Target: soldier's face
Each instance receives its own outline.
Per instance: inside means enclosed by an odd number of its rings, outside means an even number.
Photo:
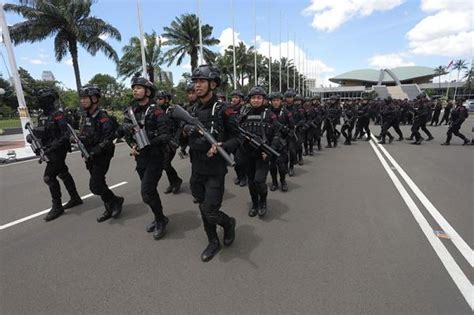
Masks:
[[[91,106],[92,105],[91,98],[88,96],[84,96],[80,97],[80,103],[82,107],[84,110],[88,110]]]
[[[250,102],[251,106],[254,107],[259,107],[263,105],[264,103],[264,97],[261,95],[255,95],[251,97]]]
[[[196,93],[193,91],[187,93],[187,97],[189,102],[193,102],[196,101],[197,97]]]
[[[160,105],[164,105],[166,101],[164,98],[158,98],[158,104]]]
[[[196,94],[199,98],[204,97],[205,97],[208,92],[209,91],[211,82],[205,79],[198,79],[194,81]]]
[[[147,96],[146,94],[147,90],[145,87],[137,85],[136,84],[133,88],[133,95],[134,99],[139,100],[140,100],[146,97]]]
[[[280,98],[276,98],[272,100],[271,103],[274,108],[280,108],[282,103],[282,100]]]
[[[288,97],[287,96],[286,101],[288,104],[293,104],[294,102],[294,98],[292,97]]]
[[[235,95],[236,96],[232,96],[231,101],[232,105],[237,105],[239,104],[241,100],[239,96]]]

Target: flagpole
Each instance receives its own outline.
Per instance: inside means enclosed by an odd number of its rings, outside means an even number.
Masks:
[[[268,52],[269,52],[268,64],[269,74],[269,88],[268,93],[271,94],[272,79],[271,76],[272,69],[271,52],[271,2],[269,2],[269,7],[268,16],[269,20],[268,24],[269,38],[268,42],[269,44]]]
[[[285,15],[286,26],[287,28],[287,60],[286,65],[287,71],[287,90],[289,89],[290,85],[289,66],[289,62],[290,58],[289,57],[289,47],[290,39],[289,32],[288,21]]]
[[[232,33],[233,53],[233,63],[234,83],[234,90],[237,89],[237,79],[236,60],[235,40],[235,34],[234,15],[234,0],[231,0],[231,4],[232,24]]]
[[[254,69],[255,75],[254,73],[255,79],[255,87],[258,83],[257,70],[257,35],[256,16],[256,0],[254,0]]]
[[[296,41],[295,32],[293,35],[294,40],[293,58],[293,88],[296,92]]]
[[[202,33],[202,27],[200,13],[200,0],[197,0],[197,11],[199,26],[199,45],[200,49],[199,60],[199,64],[202,65],[203,63],[203,52]]]
[[[142,17],[141,10],[141,1],[137,0],[137,12],[139,28],[140,36],[141,60],[142,58],[142,75],[144,78],[148,78],[146,66],[145,45],[145,41],[143,31]]]
[[[25,131],[25,125],[31,122],[24,95],[14,53],[7,22],[5,16],[3,7],[3,3],[0,3],[0,26],[2,30],[3,36],[3,41],[5,45],[8,59],[11,70],[15,91],[17,95],[18,105],[18,110],[20,118],[22,129],[24,143],[25,147],[25,151],[29,151],[30,147],[26,139],[27,134]]]
[[[282,55],[281,51],[282,47],[282,36],[281,17],[281,11],[280,9],[279,30],[279,90],[281,93],[282,87]]]

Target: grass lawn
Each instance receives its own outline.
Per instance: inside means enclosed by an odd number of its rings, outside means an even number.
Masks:
[[[0,119],[0,129],[16,128],[20,128],[21,126],[20,119]]]

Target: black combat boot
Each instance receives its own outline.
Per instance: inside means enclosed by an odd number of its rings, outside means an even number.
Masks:
[[[58,201],[53,201],[52,207],[51,209],[45,217],[44,220],[47,222],[51,221],[57,218],[63,214],[64,213],[64,209],[62,205],[60,200]]]
[[[166,189],[164,192],[164,194],[170,194],[172,191],[173,193],[174,185],[170,184]]]
[[[68,209],[74,207],[78,205],[83,204],[83,202],[81,198],[77,192],[76,192],[71,195],[71,199],[63,206],[63,209]]]
[[[268,196],[264,195],[266,196],[260,196],[258,212],[258,216],[261,217],[265,216],[267,212],[267,202],[266,197]]]
[[[252,205],[248,213],[248,214],[250,217],[254,217],[257,215],[259,206],[259,199],[257,194],[252,194],[251,197],[252,201]]]
[[[204,250],[201,255],[201,259],[203,262],[207,262],[211,260],[220,250],[221,249],[219,240],[217,239],[213,239],[215,240],[210,240],[208,245]]]
[[[389,144],[390,144],[394,141],[394,137],[392,136],[390,136],[389,139]]]
[[[239,186],[240,184],[240,187],[245,187],[247,184],[247,178],[246,176],[244,177],[240,180]]]
[[[165,236],[166,232],[166,227],[169,221],[169,219],[165,216],[163,216],[161,220],[157,220],[155,225],[155,229],[153,234],[153,238],[156,240],[158,240]]]
[[[291,166],[290,165],[288,174],[290,177],[294,176],[294,168],[295,167]]]
[[[281,184],[281,190],[282,192],[286,192],[288,191],[288,187],[287,183],[285,179],[282,179],[280,180]]]
[[[238,176],[236,179],[235,177],[234,183],[235,185],[239,185],[240,183],[240,179]]]
[[[116,196],[111,203],[110,208],[112,212],[111,214],[114,219],[118,218],[120,215],[122,211],[122,207],[124,202],[124,198],[122,197],[118,197]]]
[[[98,217],[97,218],[97,222],[101,223],[111,218],[112,216],[112,209],[111,204],[113,201],[113,200],[108,202],[104,202],[105,211]]]
[[[180,192],[181,186],[183,182],[184,181],[180,178],[179,177],[177,181],[174,185],[172,190],[173,194],[178,194]]]
[[[273,178],[272,181],[272,185],[270,186],[270,190],[272,191],[276,191],[278,188],[278,182],[276,178]]]
[[[156,220],[153,220],[151,223],[146,226],[146,232],[150,233],[155,231],[156,225]]]
[[[224,228],[224,232],[223,241],[224,246],[229,246],[234,242],[235,236],[235,230],[236,222],[235,218],[231,217],[230,217],[229,221],[229,226],[226,228]]]

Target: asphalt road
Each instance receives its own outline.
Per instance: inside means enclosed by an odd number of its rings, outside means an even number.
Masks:
[[[454,139],[450,147],[441,147],[447,127],[430,128],[436,139],[419,147],[397,142],[383,147],[399,165],[393,165],[379,146],[364,141],[323,151],[312,157],[306,157],[304,166],[297,167],[296,176],[289,179],[289,193],[269,192],[269,214],[263,219],[247,217],[249,198],[247,189],[233,185],[234,171],[229,169],[223,208],[237,219],[237,239],[230,248],[225,248],[210,263],[201,263],[199,255],[207,243],[197,206],[192,203],[188,182],[190,174],[189,159],[175,159],[174,165],[185,182],[179,195],[160,195],[170,222],[167,236],[158,242],[143,230],[153,217],[140,198],[138,177],[125,145],[118,145],[107,179],[109,185],[122,184],[112,190],[126,198],[122,218],[99,224],[95,219],[103,210],[100,199],[94,196],[53,222],[45,223],[41,216],[6,227],[10,223],[48,208],[50,204],[48,189],[42,181],[43,165],[30,161],[0,167],[0,302],[2,314],[120,314],[131,313],[168,314],[251,314],[255,313],[356,314],[471,314],[474,296],[472,289],[473,206],[473,146],[462,147],[460,139]],[[81,195],[89,194],[87,173],[79,155],[74,153],[68,156],[68,163]],[[445,223],[429,211],[426,200],[422,201],[403,178],[401,168],[406,173],[450,227],[448,239],[436,237],[432,230],[447,231]],[[159,191],[167,187],[166,175],[160,180]],[[470,136],[471,120],[462,130]],[[371,127],[378,134],[379,126]],[[402,129],[408,135],[408,126]]]

